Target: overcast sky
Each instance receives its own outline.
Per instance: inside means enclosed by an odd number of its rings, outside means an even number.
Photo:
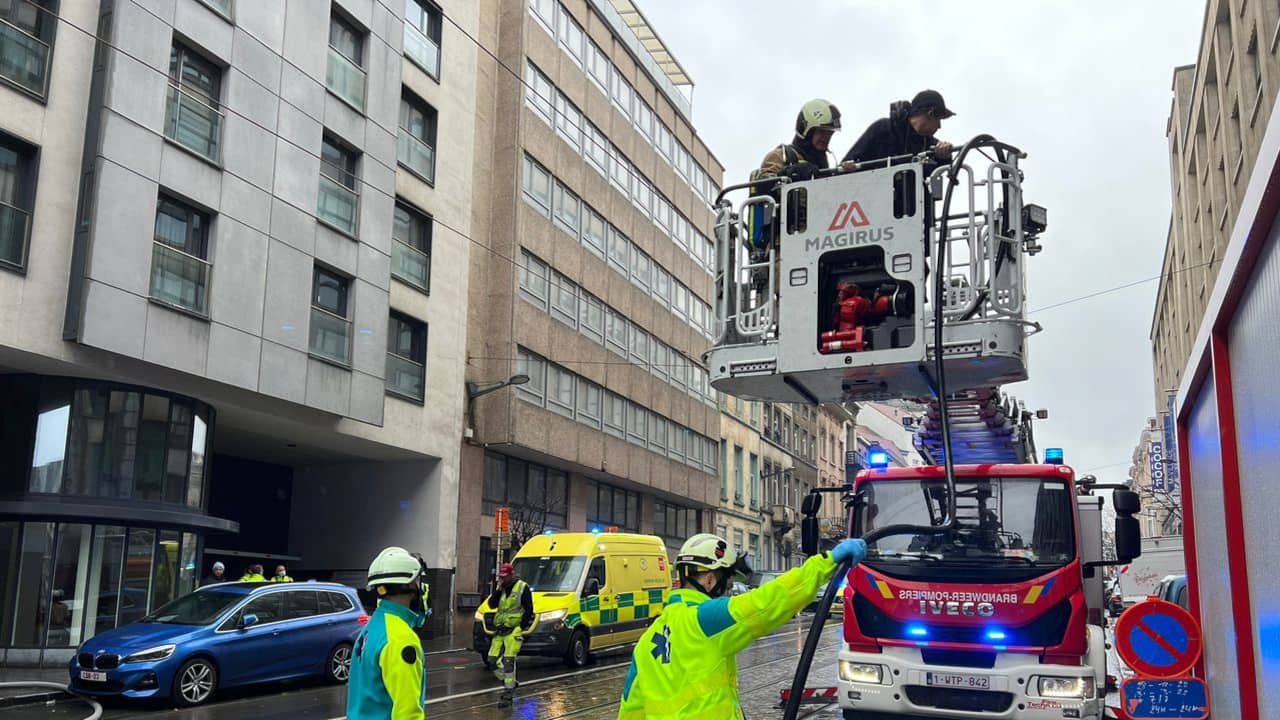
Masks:
[[[928,87],[941,91],[957,116],[945,122],[939,136],[958,144],[983,131],[1026,150],[1026,199],[1049,208],[1049,230],[1043,239],[1044,252],[1031,259],[1028,289],[1032,309],[1159,274],[1170,210],[1166,128],[1173,67],[1195,61],[1205,0],[1165,0],[1146,2],[924,2],[905,0],[786,1],[770,0],[642,0],[641,9],[696,83],[693,95],[695,127],[726,168],[725,184],[743,180],[770,147],[789,139],[798,107],[812,97],[827,97],[841,109],[844,129],[832,143],[841,156],[870,121],[887,114],[889,103]],[[1122,481],[1146,418],[1155,412],[1149,334],[1157,282],[1031,315],[1046,328],[1030,341],[1031,380],[1008,387],[1031,408],[1048,408],[1051,419],[1036,424],[1038,448],[1061,446],[1077,471],[1093,470],[1101,480]]]

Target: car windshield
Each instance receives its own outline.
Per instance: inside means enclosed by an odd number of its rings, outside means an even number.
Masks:
[[[517,558],[513,563],[517,576],[530,586],[531,590],[541,592],[572,592],[576,590],[586,563],[586,558],[581,556],[551,556],[549,557],[531,557]]]
[[[205,625],[212,624],[229,608],[247,596],[245,594],[213,590],[207,590],[189,594],[167,604],[143,618],[141,622],[187,625]]]
[[[1074,526],[1070,487],[1066,481],[1054,478],[1006,477],[998,478],[956,478],[956,528],[945,533],[889,536],[870,545],[867,561],[886,561],[916,564],[935,563],[958,566],[994,565],[1003,567],[1028,566],[1062,566],[1075,557]],[[856,519],[856,533],[863,536],[872,529],[896,524],[939,525],[945,518],[948,495],[945,479],[891,480],[864,482],[860,488]]]

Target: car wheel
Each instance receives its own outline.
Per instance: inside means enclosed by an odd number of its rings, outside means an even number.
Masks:
[[[349,681],[352,657],[352,647],[350,643],[343,642],[334,647],[331,651],[326,662],[325,671],[325,681],[335,684],[342,684]]]
[[[185,707],[201,704],[208,700],[216,690],[218,677],[217,669],[210,660],[203,658],[194,658],[182,664],[175,675],[171,694],[175,705]]]
[[[588,635],[582,630],[578,629],[572,634],[565,657],[565,663],[571,667],[583,667],[588,663],[590,656]]]

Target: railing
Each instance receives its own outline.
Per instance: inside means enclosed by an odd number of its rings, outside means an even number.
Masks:
[[[392,243],[392,275],[398,278],[425,290],[429,290],[429,255],[403,242],[397,240]]]
[[[150,298],[166,304],[185,309],[202,316],[207,316],[207,303],[208,287],[211,264],[205,260],[179,250],[167,244],[158,241],[153,243],[153,251]]]
[[[45,95],[50,53],[50,46],[46,43],[4,20],[0,20],[0,76],[42,97]],[[41,8],[36,12],[45,12]]]
[[[424,396],[425,365],[416,362],[393,353],[388,352],[386,360],[386,388],[393,393],[417,400],[422,400]]]
[[[328,89],[363,113],[365,106],[365,96],[366,74],[364,70],[355,64],[331,46],[329,50],[326,78],[326,85]]]
[[[397,158],[399,162],[428,181],[433,183],[435,179],[435,153],[433,148],[411,134],[405,128],[400,128],[398,137]]]
[[[317,215],[321,220],[349,234],[355,234],[359,196],[350,186],[332,178],[329,173],[348,174],[330,166],[323,166],[320,175]]]
[[[15,206],[0,201],[0,262],[20,267],[24,264],[30,216],[29,212]]]
[[[431,39],[427,37],[407,22],[404,27],[404,52],[407,57],[421,68],[429,75],[435,78],[439,78],[440,72],[440,47]]]
[[[322,309],[313,306],[311,310],[309,349],[312,354],[346,366],[350,364],[350,338],[351,321]]]
[[[177,143],[214,162],[220,162],[221,136],[223,114],[199,95],[188,91],[177,85],[170,84],[167,97],[166,109],[165,136]]]

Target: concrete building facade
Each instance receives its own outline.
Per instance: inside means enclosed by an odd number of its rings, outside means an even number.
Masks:
[[[767,514],[764,522],[763,543],[759,569],[766,571],[787,570],[803,561],[799,529],[801,500],[818,481],[816,457],[817,447],[817,409],[808,406],[772,403],[764,403],[762,407],[762,493]]]
[[[287,564],[293,577],[359,578],[378,549],[394,543],[424,554],[437,590],[436,631],[447,625],[452,585],[464,374],[465,314],[470,246],[478,50],[467,40],[479,27],[479,9],[470,3],[364,0],[69,2],[16,0],[0,16],[5,62],[0,65],[0,384],[4,418],[0,425],[0,663],[63,663],[78,643],[193,588],[214,559],[224,560],[235,578],[249,563]]]
[[[740,398],[720,394],[719,405],[721,413],[720,441],[719,504],[716,513],[715,532],[732,544],[737,551],[749,553],[754,570],[760,565],[763,548],[764,523],[768,510],[763,501],[761,474],[762,470],[761,446],[762,418],[762,403],[745,401]]]
[[[497,557],[492,518],[497,507],[510,507],[526,533],[544,528],[576,530],[615,528],[659,534],[674,548],[691,533],[713,529],[722,417],[700,358],[711,340],[712,203],[723,169],[694,131],[686,90],[691,81],[631,3],[591,0],[535,0],[528,3],[480,2],[479,43],[493,52],[480,56],[473,222],[467,345],[467,379],[483,386],[525,374],[530,382],[474,397],[465,441],[457,539],[460,589],[474,594],[488,585]]]

